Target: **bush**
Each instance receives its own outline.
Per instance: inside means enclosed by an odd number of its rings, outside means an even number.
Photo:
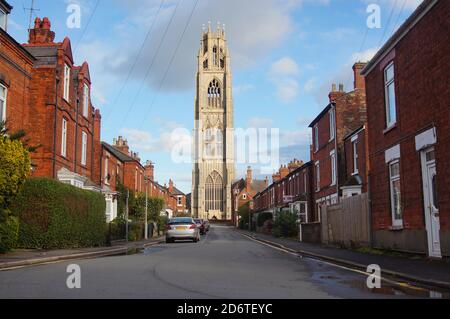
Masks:
[[[145,227],[143,223],[135,222],[133,222],[129,224],[128,240],[131,241],[138,241],[144,239],[144,229]]]
[[[12,213],[19,218],[19,234],[18,247],[33,249],[50,249],[71,248],[100,246],[105,244],[106,234],[105,201],[102,194],[81,189],[46,178],[32,178],[27,181],[17,199],[11,206]]]
[[[6,252],[15,247],[17,243],[19,231],[19,223],[17,218],[11,216],[6,219],[5,222],[0,223],[0,253]]]
[[[15,247],[17,239],[17,234],[18,230],[17,223],[17,219],[12,217],[9,207],[19,193],[21,188],[26,180],[27,175],[31,167],[31,163],[28,151],[19,140],[14,140],[5,134],[4,124],[0,122],[0,252],[5,252]]]
[[[257,218],[257,226],[259,227],[263,227],[265,222],[268,220],[272,220],[273,218],[273,217],[272,213],[266,212],[262,213],[260,213]]]
[[[287,238],[294,237],[298,236],[299,228],[297,222],[297,216],[289,212],[283,212],[279,214],[274,222],[272,231],[274,236],[279,237],[283,237]]]

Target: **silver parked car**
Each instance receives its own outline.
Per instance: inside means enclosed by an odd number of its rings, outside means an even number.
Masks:
[[[166,227],[166,243],[171,243],[177,240],[191,240],[195,243],[200,241],[200,231],[195,222],[193,218],[179,217],[181,218],[176,218],[170,219]]]

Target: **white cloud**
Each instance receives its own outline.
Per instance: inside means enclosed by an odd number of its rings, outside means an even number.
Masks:
[[[273,124],[273,120],[269,118],[256,117],[249,119],[248,126],[250,128],[271,128]]]
[[[317,85],[317,77],[316,79],[315,77],[308,80],[307,81],[304,86],[304,90],[306,93],[310,93],[314,91]]]
[[[294,60],[289,57],[283,57],[272,64],[268,73],[269,81],[275,85],[276,89],[276,95],[281,101],[285,102],[289,102],[296,98],[299,92],[299,84],[297,78],[299,71],[299,66]]]
[[[371,48],[361,52],[354,52],[338,71],[328,76],[326,81],[322,82],[313,92],[314,95],[319,104],[324,104],[328,102],[328,95],[331,89],[332,84],[337,84],[341,83],[344,84],[344,91],[351,91],[353,88],[353,83],[354,79],[352,67],[355,62],[366,62],[370,61],[380,48]]]
[[[146,131],[129,128],[123,128],[119,131],[129,142],[130,147],[135,150],[141,152],[165,152],[171,154],[181,145],[187,146],[185,145],[191,146],[192,137],[190,131],[184,128],[178,123],[169,121],[162,125],[158,136],[155,136]],[[190,149],[183,147],[184,151],[183,156],[190,156]]]
[[[270,67],[269,75],[272,77],[297,76],[299,72],[299,68],[297,63],[292,59],[289,57],[283,57],[272,64],[271,69]]]
[[[235,94],[239,94],[247,92],[254,89],[255,87],[254,85],[250,84],[244,84],[242,85],[234,86],[233,91]]]

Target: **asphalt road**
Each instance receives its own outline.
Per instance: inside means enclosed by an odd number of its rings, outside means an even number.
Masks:
[[[49,264],[0,272],[0,298],[130,298],[137,299],[144,298],[157,299],[161,298],[194,299],[214,298],[223,299],[274,299],[285,298],[289,299],[310,298],[394,298],[429,297],[429,292],[406,291],[398,288],[384,285],[382,289],[371,291],[366,288],[366,279],[364,275],[341,269],[310,259],[303,259],[247,239],[231,228],[215,226],[199,244],[187,243],[163,244],[150,248],[139,254]],[[69,289],[65,283],[68,277],[67,268],[71,264],[78,264],[81,270],[81,289]]]

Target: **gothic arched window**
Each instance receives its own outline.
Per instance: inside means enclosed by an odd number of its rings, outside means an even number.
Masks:
[[[223,192],[223,180],[219,173],[215,171],[210,175],[209,175],[206,181],[205,188],[205,209],[207,212],[212,211],[218,211],[223,212],[224,205],[223,204],[224,195]]]
[[[221,89],[219,81],[217,79],[213,79],[210,83],[208,89],[208,106],[213,108],[217,108],[221,107],[222,98],[221,97]]]

